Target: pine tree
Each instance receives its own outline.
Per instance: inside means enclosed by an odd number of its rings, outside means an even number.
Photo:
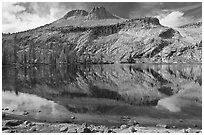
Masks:
[[[17,54],[18,48],[17,43],[18,45],[17,34],[15,34],[14,37],[13,51],[14,53],[14,63],[17,63],[18,59]]]

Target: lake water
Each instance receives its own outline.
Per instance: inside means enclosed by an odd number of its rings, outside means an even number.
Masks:
[[[190,127],[196,124],[197,126],[201,127],[202,121],[202,66],[197,64],[168,64],[164,65],[156,64],[124,64],[120,65],[100,65],[78,66],[69,66],[61,65],[55,66],[39,65],[24,67],[3,67],[2,74],[2,86],[3,90],[2,95],[2,108],[9,108],[9,110],[3,110],[3,112],[8,113],[14,116],[26,119],[28,118],[41,121],[56,122],[67,122],[74,121],[80,123],[84,122],[96,124],[115,125],[126,123],[131,119],[139,121],[141,125],[154,125],[158,123],[162,123]],[[23,115],[24,110],[30,113],[27,116]],[[72,120],[71,117],[75,117],[77,119]]]

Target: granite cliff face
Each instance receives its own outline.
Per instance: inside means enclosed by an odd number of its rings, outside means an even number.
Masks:
[[[30,30],[12,34],[3,34],[2,39],[3,65],[17,63],[21,64],[34,63],[45,63],[49,64],[64,63],[132,63],[145,62],[149,63],[153,62],[158,63],[196,62],[197,63],[201,62],[202,50],[202,26],[192,27],[192,25],[188,25],[184,27],[174,29],[162,26],[157,18],[148,17],[133,19],[124,19],[112,14],[102,7],[98,7],[91,10],[89,13],[83,10],[74,10],[69,12],[62,18],[50,24]]]
[[[89,15],[87,14],[89,13],[84,10],[73,10],[69,12],[62,18],[64,19],[68,19],[73,18],[71,19],[78,17],[83,17],[87,15]]]

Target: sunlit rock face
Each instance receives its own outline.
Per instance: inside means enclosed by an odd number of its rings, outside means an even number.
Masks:
[[[118,17],[109,12],[103,7],[97,7],[88,12],[81,10],[74,10],[69,12],[62,18],[44,26],[31,30],[14,34],[3,34],[2,39],[2,61],[4,65],[16,63],[20,64],[41,63],[50,63],[54,64],[63,63],[121,63],[139,63],[143,62],[148,63],[200,63],[202,54],[202,25],[199,24],[194,27],[190,24],[180,28],[174,28],[174,29],[162,26],[157,18],[149,17],[130,19],[126,19]]]
[[[69,12],[61,19],[76,19],[78,17],[83,17],[88,15],[88,11],[87,13],[85,10],[73,10]]]
[[[87,18],[88,19],[118,19],[120,18],[116,16],[107,11],[106,10],[104,7],[95,7],[88,13]]]

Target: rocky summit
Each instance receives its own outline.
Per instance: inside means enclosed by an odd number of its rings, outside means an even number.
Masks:
[[[116,16],[107,11],[106,10],[104,7],[95,7],[97,8],[94,7],[89,13],[87,17],[89,19],[118,19],[120,18]]]
[[[121,18],[109,12],[103,7],[95,7],[89,12],[82,10],[74,10],[69,12],[61,18],[51,23],[31,30],[10,34],[3,34],[2,39],[2,55],[3,65],[18,63],[19,64],[44,63],[48,64],[65,63],[142,63],[201,63],[202,59],[202,22],[196,23],[196,27],[192,24],[177,28],[171,28],[162,26],[157,18],[151,17],[128,19]]]
[[[89,15],[87,14],[89,13],[84,10],[73,10],[69,12],[62,18],[64,19],[68,19],[72,17],[83,17]]]

